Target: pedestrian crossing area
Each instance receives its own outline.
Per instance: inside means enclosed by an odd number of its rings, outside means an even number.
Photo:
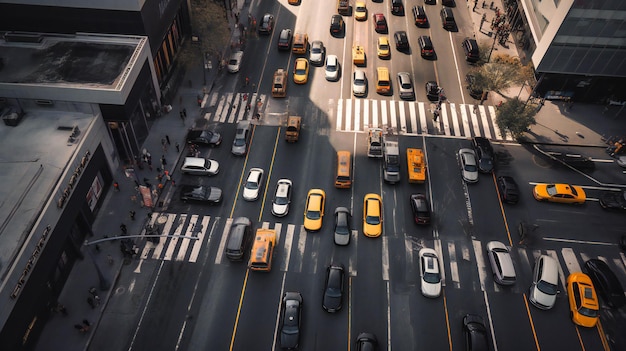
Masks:
[[[466,242],[436,239],[424,239],[411,234],[398,235],[384,235],[380,238],[382,273],[381,279],[387,281],[394,279],[390,266],[404,263],[406,276],[395,277],[419,287],[419,250],[424,247],[434,248],[440,255],[443,284],[449,288],[470,290],[527,292],[528,286],[521,283],[504,288],[494,282],[486,251],[486,242],[475,240]],[[146,239],[137,241],[140,252],[140,258],[146,260],[185,261],[193,263],[204,260],[217,265],[241,265],[241,262],[231,262],[223,255],[233,219],[193,214],[153,213],[147,224],[157,228],[157,235],[167,235],[167,239],[162,236],[157,244]],[[373,240],[364,236],[357,230],[353,230],[350,244],[346,247],[333,246],[333,250],[328,253],[326,241],[333,241],[331,230],[321,233],[307,233],[302,225],[274,222],[262,222],[254,227],[276,229],[277,238],[272,269],[285,272],[315,274],[319,271],[325,269],[326,257],[320,257],[320,252],[331,255],[335,261],[339,257],[351,276],[357,276],[358,248],[361,240]],[[580,272],[585,261],[595,257],[605,261],[621,279],[626,278],[626,256],[621,252],[612,256],[598,256],[576,251],[569,247],[552,250],[541,250],[516,246],[510,249],[519,282],[530,280],[536,258],[545,253],[554,258],[559,264],[560,290],[566,291],[566,277],[573,272]],[[462,269],[468,262],[475,262],[476,269]],[[362,257],[368,262],[372,257]],[[141,235],[147,235],[145,229]]]
[[[482,136],[494,140],[515,140],[509,133],[503,133],[499,128],[496,122],[496,110],[494,106],[450,103],[443,103],[439,106],[438,117],[435,122],[434,115],[438,104],[430,102],[421,102],[389,100],[357,99],[338,99],[336,107],[336,131],[364,132],[371,128],[385,128],[401,134],[416,135],[424,135],[431,134],[462,137]]]
[[[409,135],[443,135],[457,137],[466,137],[481,136],[494,140],[515,140],[509,133],[504,133],[499,128],[496,122],[496,110],[494,106],[453,103],[449,102],[441,103],[439,107],[437,103],[397,100],[355,99],[330,99],[327,112],[328,116],[335,117],[335,130],[346,132],[365,132],[371,128],[382,128],[402,134]],[[251,120],[257,112],[262,116],[266,111],[269,102],[267,94],[249,93],[224,93],[214,92],[207,97],[207,102],[204,106],[205,113],[204,118],[209,122],[234,124],[242,120]],[[438,109],[438,117],[435,122],[433,113]]]

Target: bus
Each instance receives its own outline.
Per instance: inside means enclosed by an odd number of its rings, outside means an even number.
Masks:
[[[426,167],[424,155],[423,151],[420,149],[411,148],[407,148],[408,178],[410,183],[424,183],[426,176]]]
[[[276,241],[276,230],[260,228],[257,230],[251,252],[248,266],[250,270],[257,271],[265,271],[269,272],[271,268],[273,253]]]

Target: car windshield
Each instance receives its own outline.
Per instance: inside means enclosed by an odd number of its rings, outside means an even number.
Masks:
[[[233,145],[236,146],[244,146],[245,144],[245,139],[241,138],[236,138],[234,141]]]
[[[583,307],[582,307],[577,311],[584,316],[591,317],[597,317],[598,315],[598,311],[596,310],[591,309]]]
[[[306,69],[304,68],[297,68],[295,72],[298,75],[304,75],[306,73]]]
[[[387,44],[382,44],[378,47],[382,50],[389,50],[389,45]]]
[[[366,216],[366,223],[372,225],[376,225],[380,224],[380,217],[378,216]]]
[[[365,84],[365,80],[361,79],[355,79],[354,81],[354,85],[359,86],[364,86]]]
[[[236,59],[232,59],[229,61],[229,65],[237,65],[238,63]]]
[[[440,281],[440,274],[438,273],[429,272],[425,272],[423,278],[425,282],[430,283],[439,283]]]
[[[257,189],[258,187],[258,183],[254,181],[247,181],[246,185],[245,187],[249,189]]]
[[[537,288],[542,292],[549,295],[556,295],[557,291],[557,286],[553,284],[540,280],[537,285]]]
[[[275,204],[280,205],[284,205],[288,204],[289,201],[288,201],[287,197],[276,197],[274,201]]]
[[[465,170],[469,172],[475,172],[477,171],[477,167],[475,165],[467,164],[465,166]]]
[[[326,294],[327,296],[332,297],[340,297],[341,295],[341,290],[337,288],[329,287],[328,288]]]
[[[306,214],[306,217],[309,219],[316,220],[321,218],[320,213],[319,211],[308,210]]]
[[[409,83],[404,83],[401,85],[403,89],[411,89],[411,84]]]
[[[321,53],[321,48],[319,47],[313,47],[311,50],[312,53]]]
[[[337,69],[337,67],[333,65],[327,65],[326,68],[327,71],[330,72],[335,72]]]
[[[549,185],[547,185],[546,189],[547,193],[551,196],[553,196],[557,194],[556,186],[553,184]]]

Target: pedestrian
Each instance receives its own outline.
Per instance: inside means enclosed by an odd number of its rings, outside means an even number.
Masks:
[[[186,108],[183,108],[182,112],[183,114],[183,121],[185,117],[186,119],[187,115]]]
[[[116,181],[113,182],[114,191],[119,192],[120,190],[119,183]]]
[[[163,176],[160,172],[157,176],[158,183],[159,182],[161,182],[163,177]]]
[[[185,117],[182,111],[180,113],[180,117],[184,124],[185,120]]]
[[[249,84],[249,79],[250,81],[249,77],[246,76],[245,79],[245,86],[248,86]]]
[[[433,119],[436,123],[439,116],[439,111],[435,111],[433,112],[434,116]]]
[[[94,287],[90,287],[89,290],[88,290],[91,295],[95,297],[96,295],[97,297],[97,289]]]
[[[483,0],[482,5],[483,10],[486,6],[486,4],[485,0]]]
[[[113,255],[108,254],[107,257],[107,261],[111,266],[114,262],[114,260],[112,256]]]
[[[162,191],[164,187],[163,183],[159,183],[157,187],[158,191],[157,190],[157,194],[160,194]]]
[[[88,297],[87,299],[87,303],[89,304],[92,309],[95,309],[96,306],[94,301],[92,297]]]
[[[162,138],[161,142],[163,151],[167,152],[167,142],[165,138]]]
[[[173,179],[171,179],[171,184],[172,186],[176,186],[175,180]]]
[[[162,155],[161,160],[161,165],[163,166],[167,165],[167,163],[164,155]],[[161,167],[164,168],[166,167]]]
[[[171,145],[170,139],[168,135],[166,133],[165,137],[168,145]]]
[[[136,213],[134,210],[130,210],[129,213],[130,219],[133,220],[135,219],[135,215]]]
[[[90,322],[86,319],[85,318],[82,322],[84,326],[89,327],[91,326]]]
[[[100,299],[99,295],[95,295],[94,298],[94,304],[97,306],[101,305],[100,304]]]
[[[123,222],[120,226],[120,228],[123,233],[123,234],[127,234],[127,228],[125,224]]]
[[[477,7],[478,1],[478,0],[474,0],[473,11],[474,13]]]
[[[170,173],[167,171],[165,171],[165,176],[167,181],[171,181],[172,179]]]
[[[150,170],[154,169],[152,167],[152,159],[150,154],[147,155],[147,159],[146,163],[147,163]]]
[[[175,146],[177,153],[181,152],[180,151],[180,146],[178,142],[177,143],[176,141]]]
[[[97,253],[100,253],[101,249],[99,245],[100,244],[95,244],[95,249]]]
[[[84,328],[82,324],[76,324],[75,323],[74,328],[81,332],[84,332],[83,328],[84,330]]]

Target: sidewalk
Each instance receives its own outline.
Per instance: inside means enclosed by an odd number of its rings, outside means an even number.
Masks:
[[[76,263],[59,298],[59,302],[67,308],[68,316],[57,313],[51,316],[38,341],[36,350],[84,350],[88,349],[112,295],[116,293],[114,287],[124,263],[118,240],[99,244],[99,251],[95,245],[83,246],[84,259]],[[210,92],[217,75],[218,58],[214,58],[211,70],[203,71],[202,66],[188,70],[176,96],[182,97],[172,102],[172,111],[157,118],[143,147],[152,154],[154,170],[137,170],[137,179],[149,178],[155,186],[158,182],[156,168],[160,167],[159,160],[163,154],[167,162],[166,168],[176,182],[179,173],[174,168],[185,151],[185,138],[188,128],[202,125],[204,119],[196,98],[203,90],[206,75],[206,93]],[[604,106],[576,104],[566,111],[559,102],[546,101],[536,117],[537,124],[532,126],[528,138],[532,142],[605,147],[604,138],[614,135],[626,135],[626,124],[620,116],[615,116],[619,109],[604,111]],[[120,185],[120,192],[111,191],[107,194],[94,225],[94,235],[86,240],[91,241],[122,235],[120,224],[125,223],[129,235],[140,235],[152,210],[140,206],[138,198],[134,203],[131,198],[136,195],[134,180],[125,176],[123,168],[115,171],[115,179]],[[487,7],[481,9],[480,2],[476,12],[472,11],[473,1],[467,1],[468,10],[472,15],[478,40],[490,39],[478,29],[483,12],[487,15],[487,21],[483,27],[484,33],[495,13]],[[530,95],[529,87],[511,87],[504,95],[526,98]],[[514,43],[509,42],[508,49],[497,43],[493,55],[507,53],[512,56],[518,56]],[[88,292],[92,286],[96,288],[101,303],[93,309],[86,300],[93,295]],[[81,324],[85,318],[91,323],[90,331],[82,332],[74,328],[74,324]],[[493,93],[489,95],[488,104],[495,105],[505,98]],[[233,36],[231,41],[236,40],[240,31],[234,27],[234,18],[228,16]],[[168,182],[161,193],[168,198],[175,189]],[[246,18],[248,4],[244,7],[240,3],[240,18]],[[162,145],[162,139],[168,137],[170,141],[165,150]],[[184,109],[188,114],[184,121],[179,115]],[[465,8],[460,0],[457,7],[460,12]],[[502,8],[501,0],[495,0],[495,6]],[[163,210],[157,200],[155,211]],[[131,210],[136,212],[134,221],[129,214]],[[227,48],[224,57],[228,58],[230,52]],[[99,279],[99,269],[103,279]],[[179,143],[179,150],[174,146]],[[109,262],[109,254],[113,260]]]

